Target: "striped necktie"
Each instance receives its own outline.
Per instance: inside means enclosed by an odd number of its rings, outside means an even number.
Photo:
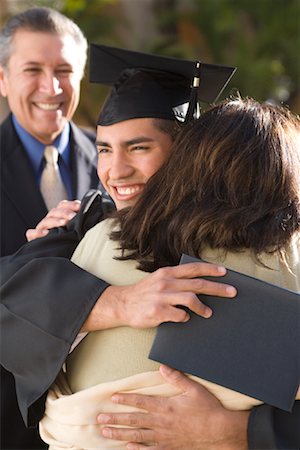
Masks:
[[[53,146],[46,146],[44,153],[45,162],[46,162],[41,178],[40,189],[48,210],[56,206],[62,200],[67,199],[67,193],[61,177],[58,165],[58,150]]]

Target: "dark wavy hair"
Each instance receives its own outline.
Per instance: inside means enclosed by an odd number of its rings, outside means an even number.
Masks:
[[[120,231],[112,232],[111,239],[120,241],[123,256],[119,259],[136,259],[143,270],[152,271],[161,266],[177,264],[181,254],[186,253],[200,257],[203,246],[231,251],[250,249],[257,259],[261,252],[279,252],[284,261],[284,248],[294,233],[300,229],[300,137],[299,118],[283,107],[259,103],[252,99],[238,99],[224,101],[206,111],[201,117],[185,127],[176,138],[169,159],[148,182],[141,197],[135,206],[118,212],[116,217],[120,224]]]

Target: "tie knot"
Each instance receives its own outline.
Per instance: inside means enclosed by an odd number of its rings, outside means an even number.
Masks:
[[[53,165],[57,164],[58,158],[58,150],[53,146],[46,146],[44,151],[44,155],[46,162]]]

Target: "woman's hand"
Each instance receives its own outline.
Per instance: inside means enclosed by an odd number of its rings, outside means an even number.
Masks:
[[[124,441],[128,441],[127,450],[141,450],[146,448],[153,450],[244,450],[248,449],[247,438],[247,427],[249,415],[249,411],[230,411],[224,408],[218,400],[202,386],[198,383],[189,379],[183,374],[166,366],[161,366],[160,371],[165,380],[177,388],[180,394],[170,397],[150,396],[138,394],[115,394],[112,399],[114,402],[142,409],[145,412],[119,413],[108,413],[100,414],[97,418],[97,422],[102,425],[101,434],[106,438]],[[114,427],[109,427],[110,423]]]

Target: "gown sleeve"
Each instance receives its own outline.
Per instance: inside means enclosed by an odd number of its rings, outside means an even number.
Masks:
[[[110,205],[104,202],[99,191],[91,191],[83,199],[80,211],[66,226],[51,230],[47,236],[27,243],[14,254],[1,258],[1,365],[14,375],[19,406],[25,423],[29,426],[36,424],[43,414],[45,397],[48,389],[54,381],[60,370],[79,331],[97,300],[108,284],[78,267],[69,260],[86,231],[103,219]]]

